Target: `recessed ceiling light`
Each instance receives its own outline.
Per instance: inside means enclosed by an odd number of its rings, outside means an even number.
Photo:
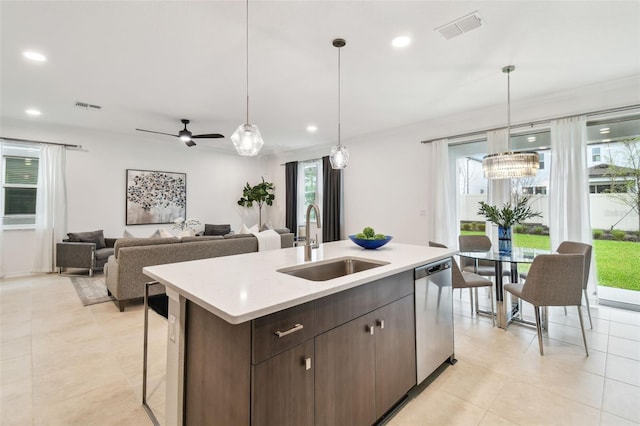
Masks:
[[[602,142],[611,142],[611,139],[603,139]]]
[[[31,108],[26,110],[25,109],[25,113],[31,116],[40,116],[41,114],[42,113],[38,110]]]
[[[528,142],[532,142],[536,141],[536,137],[534,136],[529,137],[527,138]]]
[[[316,132],[318,128],[316,127],[318,126],[312,125],[308,125],[306,129],[308,132],[312,133]]]
[[[610,133],[610,128],[606,127],[608,128],[601,128],[600,130],[600,134],[606,134]]]
[[[408,46],[411,42],[411,38],[407,36],[397,36],[399,37],[395,37],[392,41],[392,45],[395,47],[400,48]]]
[[[23,56],[28,59],[37,62],[42,62],[46,61],[46,57],[42,54],[38,52],[32,51],[25,51],[24,53],[23,51]]]

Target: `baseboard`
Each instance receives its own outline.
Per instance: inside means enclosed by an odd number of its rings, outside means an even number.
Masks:
[[[640,291],[635,291],[602,286],[598,286],[598,303],[599,305],[640,312]]]

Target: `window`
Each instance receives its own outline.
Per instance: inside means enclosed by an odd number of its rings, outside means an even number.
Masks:
[[[12,225],[35,225],[36,202],[39,162],[37,149],[20,147],[3,146],[2,200],[3,226]]]
[[[543,235],[548,226],[548,219],[549,201],[548,192],[550,169],[553,159],[548,147],[550,139],[550,131],[538,131],[534,139],[531,134],[524,134],[512,137],[512,147],[523,150],[538,152],[540,159],[540,168],[535,177],[512,179],[510,183],[513,195],[525,195],[530,198],[529,203],[532,210],[542,213],[542,217],[528,222],[527,226],[520,227],[514,236],[514,245],[518,247],[539,248],[549,249],[550,241],[548,235]],[[477,213],[480,201],[487,202],[488,182],[483,176],[482,165],[482,160],[487,151],[487,144],[485,140],[474,142],[461,143],[449,146],[450,167],[455,171],[457,194],[456,204],[457,214],[460,219],[460,235],[484,234],[490,232],[494,232],[492,228],[487,229],[485,218]]]
[[[592,150],[592,162],[600,162],[601,160],[601,151],[600,147],[593,147]]]
[[[319,159],[299,163],[298,174],[298,224],[301,225],[306,222],[306,210],[309,205],[314,203],[321,207],[322,197],[322,161]],[[316,223],[316,218],[315,211],[311,211],[310,221]]]
[[[547,187],[545,186],[530,186],[526,187],[522,187],[522,193],[525,195],[546,195],[547,193]]]

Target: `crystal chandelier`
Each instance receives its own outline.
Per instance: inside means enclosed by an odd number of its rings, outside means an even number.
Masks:
[[[515,70],[515,66],[511,65],[502,68],[502,72],[507,74],[508,86],[508,119],[507,134],[509,151],[500,153],[487,155],[483,159],[483,170],[485,178],[492,179],[505,179],[510,178],[533,177],[539,168],[539,155],[535,152],[514,152],[510,150],[510,73]]]
[[[340,138],[340,67],[340,49],[346,45],[346,41],[343,39],[334,39],[332,43],[333,46],[338,48],[338,144],[332,147],[330,155],[330,162],[333,169],[344,169],[347,165],[349,158],[349,152],[345,146],[341,145]]]
[[[246,112],[246,121],[237,128],[231,137],[231,139],[238,154],[244,156],[254,156],[258,154],[264,143],[261,133],[256,125],[249,124],[249,38],[249,3],[248,0],[246,2],[246,89],[247,93]]]

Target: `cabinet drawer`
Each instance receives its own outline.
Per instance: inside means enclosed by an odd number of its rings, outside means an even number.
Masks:
[[[315,324],[314,303],[310,302],[298,306],[287,309],[256,319],[252,321],[252,363],[256,364],[274,355],[293,347],[306,340],[314,337],[316,333]]]
[[[338,326],[387,304],[413,293],[414,289],[413,271],[410,270],[388,277],[319,299],[315,301],[316,313],[316,333],[319,334]]]

